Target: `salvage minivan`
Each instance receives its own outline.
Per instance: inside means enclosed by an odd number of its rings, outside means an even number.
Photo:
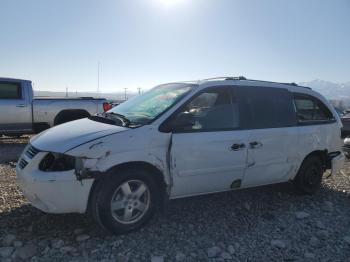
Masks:
[[[243,77],[225,77],[192,82],[171,83],[158,86],[119,105],[104,113],[56,126],[33,137],[20,157],[16,168],[18,182],[25,196],[36,208],[49,213],[90,213],[102,227],[115,233],[124,233],[139,228],[149,220],[157,209],[172,199],[291,181],[300,192],[311,194],[319,189],[323,175],[327,169],[333,174],[337,173],[345,162],[342,150],[341,129],[342,125],[337,113],[324,97],[309,88],[291,84],[252,80],[248,80]]]

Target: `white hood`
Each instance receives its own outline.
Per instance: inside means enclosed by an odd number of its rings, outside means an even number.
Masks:
[[[59,153],[63,153],[73,148],[101,137],[128,130],[129,129],[124,127],[113,125],[107,124],[95,121],[94,121],[87,118],[83,119],[77,120],[56,126],[49,129],[39,134],[31,139],[30,143],[36,148],[43,151],[50,151]]]

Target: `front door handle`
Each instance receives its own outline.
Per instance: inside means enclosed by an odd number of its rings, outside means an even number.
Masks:
[[[15,106],[21,108],[27,107],[27,105],[23,104],[19,104]]]
[[[241,149],[245,148],[245,144],[243,143],[237,144],[239,143],[236,143],[231,146],[231,150],[236,151],[240,150]]]
[[[250,148],[254,149],[262,147],[264,145],[262,143],[257,141],[254,141],[249,143],[250,147]]]

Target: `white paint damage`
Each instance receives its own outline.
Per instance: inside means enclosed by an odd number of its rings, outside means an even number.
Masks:
[[[257,151],[253,152],[246,149],[239,153],[230,151],[226,148],[218,150],[218,145],[231,141],[244,142],[248,143],[253,136],[252,131],[233,131],[225,137],[220,137],[212,133],[200,133],[195,136],[190,136],[179,134],[163,133],[158,130],[159,125],[180,106],[181,102],[151,124],[134,129],[101,123],[87,119],[79,120],[57,126],[42,133],[32,139],[30,143],[36,148],[42,151],[33,158],[24,169],[17,168],[18,181],[25,195],[32,204],[43,211],[51,213],[85,212],[87,207],[89,194],[96,175],[101,175],[112,168],[121,164],[133,162],[140,162],[147,163],[157,168],[163,175],[164,181],[168,188],[169,197],[174,198],[220,191],[230,190],[233,179],[232,174],[238,179],[242,180],[241,188],[287,181],[294,178],[303,160],[310,152],[317,150],[340,151],[341,143],[338,132],[340,121],[333,109],[338,121],[331,125],[299,127],[294,127],[287,130],[266,130],[259,133],[264,145],[268,150],[261,154]],[[81,161],[79,169],[84,171],[81,176],[77,175],[78,170],[70,170],[62,172],[41,172],[38,167],[47,152],[54,152],[73,156]],[[342,154],[332,160],[332,172],[338,172],[344,162],[344,158]],[[312,94],[327,104],[324,98],[308,89],[288,85],[289,90]],[[198,92],[206,87],[224,85],[222,81],[201,84],[194,92]],[[272,138],[280,136],[280,144],[274,144]],[[182,100],[183,101],[194,94],[193,92]],[[210,149],[217,153],[212,154]],[[210,163],[216,163],[213,167]],[[262,174],[261,170],[267,171]],[[287,136],[287,140],[282,139]]]
[[[18,166],[16,167],[18,184],[21,188],[24,195],[31,203],[32,205],[45,212],[52,213],[73,213],[71,212],[84,213],[86,210],[86,205],[91,187],[94,179],[87,179],[83,181],[78,181],[74,170],[72,170],[61,172],[44,172],[38,169],[39,164],[45,156],[47,152],[40,152],[30,161],[24,170],[21,170]]]
[[[56,126],[49,129],[39,134],[32,138],[30,142],[34,147],[38,148],[43,151],[51,151],[59,153],[63,153],[75,147],[90,141],[93,141],[102,137],[121,132],[128,130],[128,128],[98,122],[85,118]]]

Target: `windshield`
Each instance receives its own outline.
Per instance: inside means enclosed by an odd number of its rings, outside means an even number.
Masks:
[[[141,95],[136,96],[129,100],[111,109],[106,113],[113,113],[125,116],[131,123],[141,125],[147,124],[165,111],[171,107],[184,97],[195,85],[188,84],[182,83],[178,83],[174,84],[167,84],[156,87],[148,91]]]

